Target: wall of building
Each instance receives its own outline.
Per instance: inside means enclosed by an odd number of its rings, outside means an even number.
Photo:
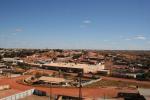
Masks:
[[[35,89],[29,89],[31,90],[23,91],[23,92],[12,95],[1,99],[0,100],[18,100],[27,96],[29,96],[33,94],[34,90]]]

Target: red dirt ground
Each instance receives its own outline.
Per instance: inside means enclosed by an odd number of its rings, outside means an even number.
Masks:
[[[144,84],[142,85],[146,84],[144,85],[150,85],[150,82],[148,81],[139,81],[131,79],[125,79],[121,78],[109,77],[104,77],[103,75],[102,79],[111,80],[117,81],[128,82],[132,82],[140,84]]]
[[[82,88],[82,96],[85,97],[92,97],[96,98],[100,97],[104,97],[105,94],[105,97],[116,97],[118,92],[121,91],[131,92],[135,92],[135,90],[124,89],[120,90],[112,87],[105,88],[99,87],[101,88]],[[20,79],[24,79],[30,76],[25,75],[24,76],[20,76],[15,78],[1,78],[0,81],[0,85],[9,84],[11,88],[19,91],[23,91],[33,88],[45,91],[48,93],[49,93],[50,89],[46,87],[36,87],[23,85],[16,82],[16,81]],[[78,93],[79,89],[77,88],[52,88],[52,94],[66,95],[71,96],[78,96],[79,94],[78,95],[79,91]],[[112,79],[114,78],[109,78]],[[12,94],[7,94],[10,95]]]

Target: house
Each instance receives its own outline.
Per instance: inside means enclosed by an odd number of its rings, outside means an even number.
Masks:
[[[104,75],[109,75],[110,74],[110,70],[106,69],[98,71],[99,74]]]
[[[105,65],[104,65],[100,63],[96,65],[83,64],[69,63],[51,63],[47,64],[43,64],[43,67],[47,67],[48,69],[55,70],[59,70],[59,69],[64,71],[67,72],[81,72],[82,71],[84,73],[89,73],[90,72],[95,73],[101,70],[105,69]]]
[[[23,63],[23,60],[21,60],[17,58],[3,58],[2,60],[6,62],[15,63]]]
[[[4,69],[8,68],[7,67],[4,63],[0,63],[0,74],[2,74]]]

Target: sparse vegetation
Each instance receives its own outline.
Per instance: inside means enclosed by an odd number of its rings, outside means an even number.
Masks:
[[[121,81],[109,80],[102,79],[101,81],[85,86],[88,87],[105,87],[109,86],[122,87],[134,87],[132,86],[137,87],[135,86],[146,88],[150,88],[150,85],[141,84],[133,82],[125,82]]]

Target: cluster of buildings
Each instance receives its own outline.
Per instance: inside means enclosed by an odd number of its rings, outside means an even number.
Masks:
[[[23,63],[23,59],[22,61],[21,59],[17,57],[15,58],[3,58],[1,59],[0,68],[0,73],[3,74],[7,73],[8,72],[13,72],[11,71],[15,68],[12,67],[18,65],[18,63]]]
[[[77,84],[76,86],[77,88],[80,84],[79,83],[81,78],[81,84],[92,84],[92,82],[100,81],[101,79],[102,78],[98,77],[94,79],[93,75],[110,75],[115,77],[140,79],[144,78],[143,73],[150,71],[148,70],[142,70],[133,66],[131,67],[128,63],[126,59],[121,59],[121,54],[117,55],[115,52],[106,54],[108,53],[105,52],[101,53],[101,52],[89,50],[90,51],[78,50],[26,50],[17,50],[19,49],[13,50],[6,50],[0,49],[1,55],[2,56],[0,63],[0,74],[3,75],[6,73],[11,73],[16,70],[15,68],[25,69],[23,70],[26,71],[22,74],[26,74],[30,68],[31,69],[35,71],[39,69],[43,71],[38,77],[39,78],[35,78],[36,75],[30,74],[32,77],[28,78],[24,78],[24,82],[28,83],[32,83],[31,88],[32,86],[33,85],[38,84],[38,86],[43,86],[47,85],[58,86],[64,87],[73,86],[72,84]],[[46,92],[40,91],[42,90],[29,89],[24,92],[18,93],[14,96],[8,98],[19,98],[19,94],[23,96],[27,92],[26,96],[28,96],[28,91],[30,95],[36,94],[34,95],[46,95]],[[128,93],[120,93],[117,98],[142,98],[144,97],[140,95],[145,95],[145,90],[138,90],[142,93],[139,94],[138,92],[133,94],[132,93],[126,94]],[[68,98],[71,99],[78,99],[78,96],[57,95],[57,97],[58,97],[62,98],[57,100],[59,100]],[[52,73],[58,73],[60,74],[62,72],[63,77],[52,74],[48,73],[44,74],[45,69],[47,71],[52,71]],[[0,90],[2,90],[6,92],[5,90],[9,90],[10,86],[8,85],[4,86],[4,85],[0,87]],[[81,73],[88,76],[80,78],[80,73]],[[112,63],[107,64],[107,61],[109,61]],[[64,77],[66,73],[68,76],[66,75],[68,77]],[[28,65],[29,69],[26,68]],[[110,100],[114,100],[112,99],[107,99]],[[146,99],[142,99],[140,100],[144,100]],[[117,64],[119,65],[114,65]],[[114,90],[117,91],[119,90]]]

